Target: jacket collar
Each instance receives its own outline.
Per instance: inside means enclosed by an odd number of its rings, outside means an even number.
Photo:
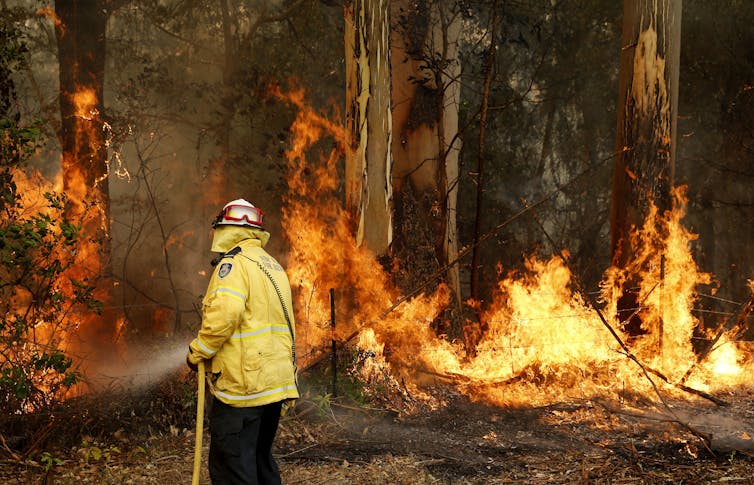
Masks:
[[[259,246],[264,247],[267,243],[270,237],[270,233],[262,229],[241,226],[227,225],[225,226],[218,226],[214,231],[211,251],[215,252],[224,253],[246,240],[251,240],[252,244],[256,242]]]

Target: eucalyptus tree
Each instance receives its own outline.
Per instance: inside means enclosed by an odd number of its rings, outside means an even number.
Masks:
[[[674,168],[677,139],[678,91],[680,58],[681,0],[646,1],[642,0],[625,0],[624,7],[618,106],[618,117],[611,214],[611,249],[612,265],[618,268],[625,268],[639,250],[631,245],[630,233],[632,229],[643,225],[652,206],[657,207],[660,214],[672,209],[672,189],[674,182]],[[635,284],[635,275],[626,280],[618,306],[618,315],[631,332],[644,331],[639,313],[635,311],[639,303],[640,294],[630,288]],[[663,250],[658,246],[656,263],[662,274],[664,262]]]
[[[345,196],[347,209],[357,222],[356,244],[363,244],[377,255],[385,255],[393,241],[393,193],[392,180],[393,162],[391,149],[392,129],[390,69],[390,21],[388,0],[354,0],[345,5],[344,16],[345,20],[346,122],[347,136],[345,166]]]
[[[397,238],[393,252],[400,258],[426,262],[422,270],[407,275],[406,283],[419,282],[429,274],[447,266],[443,279],[454,291],[456,309],[461,301],[460,272],[457,264],[448,265],[456,260],[458,251],[457,210],[458,186],[458,162],[462,144],[458,123],[460,105],[461,67],[459,52],[463,15],[462,6],[457,2],[446,0],[427,0],[416,2],[393,1],[391,11],[393,26],[391,40],[391,57],[393,97],[393,128],[392,149],[394,162],[393,181],[396,219],[395,227]]]
[[[24,196],[27,187],[21,183],[23,170],[42,144],[41,122],[24,114],[19,108],[17,88],[29,61],[29,52],[19,23],[0,8],[0,19],[9,21],[0,25],[0,176],[0,318],[0,407],[3,411],[2,425],[8,437],[37,432],[36,426],[22,419],[30,413],[50,410],[62,401],[81,377],[70,356],[71,350],[65,338],[78,322],[70,321],[71,308],[97,308],[87,285],[73,281],[68,273],[73,260],[65,256],[77,243],[80,231],[66,218],[63,208],[66,196],[49,192],[45,196],[43,205]],[[78,291],[63,291],[75,286]]]
[[[452,1],[389,2],[377,0],[357,0],[346,4],[346,124],[349,137],[345,173],[347,206],[358,222],[357,240],[378,255],[393,257],[408,263],[394,276],[403,289],[412,289],[421,284],[432,274],[455,260],[457,253],[456,209],[460,139],[458,135],[458,113],[460,98],[460,64],[457,57],[461,15],[458,5]],[[450,264],[443,278],[456,293],[456,302],[460,303],[459,267]]]
[[[55,15],[54,22],[58,48],[60,119],[59,139],[62,150],[61,170],[64,190],[69,195],[73,217],[82,219],[84,234],[98,246],[98,251],[92,252],[77,266],[85,271],[85,277],[98,278],[109,264],[110,244],[110,207],[108,177],[108,151],[105,138],[104,121],[104,84],[106,56],[106,29],[111,7],[117,8],[116,2],[101,0],[77,0],[67,1],[57,0],[55,4]]]

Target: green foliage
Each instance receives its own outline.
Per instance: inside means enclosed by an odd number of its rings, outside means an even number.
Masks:
[[[85,282],[71,280],[65,273],[73,265],[74,249],[79,238],[79,228],[65,217],[66,196],[47,192],[34,208],[25,206],[17,182],[19,171],[41,143],[41,133],[38,122],[24,123],[14,108],[15,91],[11,74],[25,63],[26,50],[18,33],[5,26],[0,28],[0,209],[2,215],[0,222],[0,411],[6,415],[27,413],[50,407],[59,401],[82,377],[73,367],[73,361],[59,347],[70,326],[75,325],[72,309],[84,307],[98,312],[100,303],[93,298],[93,288]],[[51,467],[55,462],[52,457],[47,457]]]
[[[106,463],[110,462],[114,456],[121,453],[120,447],[114,446],[103,446],[96,443],[90,443],[84,439],[81,446],[81,450],[83,451],[83,459],[87,464],[91,461],[103,461]]]
[[[96,312],[99,307],[92,294],[93,288],[85,283],[66,278],[65,271],[72,265],[72,253],[66,249],[76,242],[79,230],[65,220],[62,209],[54,209],[55,195],[47,194],[46,199],[51,202],[45,212],[38,212],[27,215],[18,199],[13,207],[7,208],[8,217],[0,225],[0,339],[0,407],[3,411],[13,413],[32,411],[52,405],[72,386],[80,380],[81,375],[72,368],[72,360],[58,346],[71,321],[68,317],[73,305],[79,305]]]
[[[332,395],[329,393],[324,393],[326,394],[316,395],[312,399],[320,414],[326,415],[332,413],[331,406],[331,401]]]
[[[340,349],[338,353],[337,363],[336,390],[332,389],[332,367],[328,364],[314,367],[308,370],[305,377],[307,392],[311,400],[322,414],[331,414],[330,408],[332,403],[338,401],[344,401],[357,406],[366,406],[372,402],[371,393],[365,389],[365,384],[359,377],[358,373],[354,371],[357,350],[351,349]]]
[[[60,466],[65,462],[59,458],[53,456],[48,452],[43,452],[40,457],[40,461],[44,467],[45,471],[49,471],[53,466]]]

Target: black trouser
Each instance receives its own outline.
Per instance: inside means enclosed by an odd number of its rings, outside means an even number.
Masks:
[[[209,468],[212,485],[280,485],[281,480],[278,468],[272,454],[272,447],[279,421],[282,402],[256,407],[237,408],[227,405],[214,397],[210,414],[210,431],[211,437],[209,455]]]

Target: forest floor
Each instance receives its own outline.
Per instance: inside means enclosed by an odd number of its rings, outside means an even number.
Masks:
[[[281,420],[275,452],[285,484],[573,484],[578,483],[649,484],[754,483],[754,454],[750,445],[754,420],[754,396],[747,389],[724,397],[730,405],[722,407],[699,400],[674,400],[661,410],[644,400],[585,400],[533,408],[498,408],[475,403],[446,389],[442,408],[405,415],[377,407],[360,406],[337,399],[301,401],[294,414]],[[86,436],[74,445],[47,448],[48,452],[35,452],[34,459],[15,460],[5,455],[0,463],[0,483],[17,484],[141,484],[182,484],[191,482],[194,436],[189,426],[158,431],[134,413],[112,414],[113,402],[100,402],[100,411],[112,416],[110,432],[102,428],[96,437]],[[206,467],[208,437],[204,445],[201,483],[209,483]],[[68,422],[83,433],[93,414],[81,429],[75,419]],[[152,405],[152,413],[160,410]]]

